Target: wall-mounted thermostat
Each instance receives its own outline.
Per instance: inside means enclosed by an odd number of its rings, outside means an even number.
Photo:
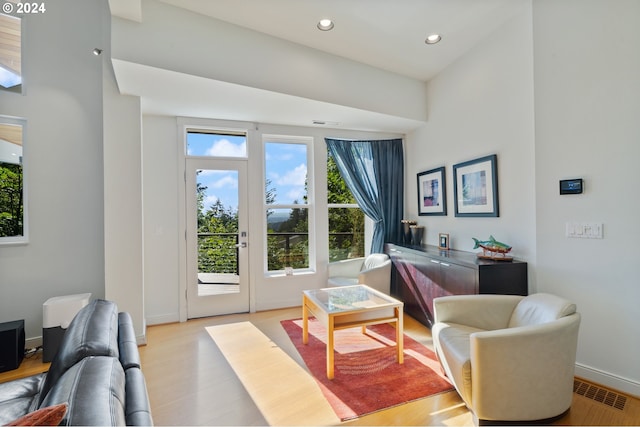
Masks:
[[[560,180],[560,195],[569,194],[581,194],[583,191],[583,179],[579,178],[581,179],[576,179]]]

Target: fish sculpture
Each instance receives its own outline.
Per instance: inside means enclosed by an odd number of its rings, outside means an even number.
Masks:
[[[490,236],[489,240],[482,241],[472,237],[475,243],[474,249],[481,248],[483,249],[482,257],[479,253],[478,256],[483,258],[498,259],[513,259],[511,258],[507,258],[506,254],[511,251],[512,247],[504,243],[498,241],[492,236]]]

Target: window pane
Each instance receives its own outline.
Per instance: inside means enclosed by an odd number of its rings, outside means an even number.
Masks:
[[[0,88],[17,92],[21,92],[21,86],[22,82],[21,73],[21,19],[16,17],[0,14]]]
[[[191,130],[187,132],[187,156],[218,157],[247,157],[246,135],[239,133],[232,133],[197,131]]]
[[[198,280],[199,284],[238,284],[238,250],[236,246],[238,242],[238,172],[234,170],[216,170],[204,169],[197,171],[196,183],[197,199]],[[207,293],[212,290],[207,287]]]
[[[364,242],[365,238],[364,223],[364,214],[360,208],[330,208],[328,212],[329,214],[329,262],[352,258],[364,257]]]
[[[356,201],[339,172],[333,157],[328,154],[327,161],[327,178],[329,229],[329,262],[364,256],[365,225],[364,214],[357,205]]]
[[[307,204],[307,145],[298,143],[282,143],[266,142],[265,147],[266,197],[266,204]]]
[[[267,219],[267,259],[268,271],[273,271],[282,270],[286,267],[301,268],[309,268],[309,248],[308,209],[305,207],[295,209],[269,209],[266,211]]]
[[[24,236],[23,168],[22,159],[22,126],[13,124],[4,123],[0,123],[0,237],[17,237]]]

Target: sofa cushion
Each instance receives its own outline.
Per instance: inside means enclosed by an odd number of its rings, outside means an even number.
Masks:
[[[366,270],[380,266],[386,262],[389,258],[386,254],[380,253],[371,254],[365,258],[363,263],[362,270]]]
[[[437,348],[441,353],[440,360],[444,367],[446,374],[452,376],[451,379],[463,400],[469,404],[471,401],[471,389],[472,379],[471,375],[470,334],[477,332],[482,332],[482,329],[451,323],[437,323],[433,326],[432,333],[434,337],[438,342]]]
[[[124,369],[126,370],[132,367],[141,368],[141,363],[135,333],[131,317],[128,312],[121,312],[118,316],[118,335],[119,353],[120,361]]]
[[[104,356],[93,356],[85,358],[70,368],[61,376],[48,393],[43,401],[42,406],[50,406],[62,403],[68,402],[69,407],[61,425],[82,425],[121,426],[126,425],[125,412],[125,374],[121,364],[117,358]]]
[[[139,368],[131,368],[126,370],[125,374],[126,378],[126,383],[125,388],[126,394],[125,415],[127,425],[143,425],[148,426],[153,425],[153,423],[146,385],[144,376],[142,372]]]
[[[114,302],[103,300],[94,300],[78,312],[70,324],[61,341],[58,352],[52,362],[41,392],[41,401],[49,390],[68,369],[84,358],[90,356],[109,356],[118,358],[119,354],[118,345],[118,315],[117,306]]]
[[[542,324],[570,315],[576,312],[576,305],[567,300],[554,295],[543,293],[537,293],[525,297],[519,302],[511,316],[508,327],[510,328],[515,327]]]
[[[0,425],[3,425],[21,416],[38,408],[39,400],[39,392],[46,374],[40,374],[3,383],[0,383]]]

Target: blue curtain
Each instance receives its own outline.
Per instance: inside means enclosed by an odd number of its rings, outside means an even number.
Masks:
[[[375,224],[372,241],[371,253],[383,253],[384,242],[396,242],[401,240],[401,219],[403,215],[403,163],[402,139],[363,141],[354,141],[325,138],[328,150],[333,157],[340,173],[364,213],[373,220]]]

